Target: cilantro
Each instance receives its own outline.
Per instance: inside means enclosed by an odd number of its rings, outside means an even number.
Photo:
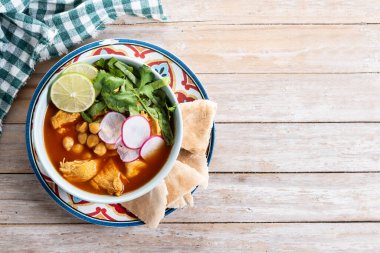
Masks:
[[[94,87],[97,99],[95,103],[85,112],[80,113],[85,121],[90,122],[100,115],[109,110],[131,115],[138,115],[143,111],[149,114],[149,116],[158,121],[164,138],[167,145],[172,145],[174,139],[170,121],[172,115],[177,105],[171,105],[165,93],[161,88],[168,85],[170,80],[166,77],[155,81],[154,74],[148,66],[144,65],[137,69],[123,63],[113,57],[107,60],[101,59],[92,64],[100,70],[94,81]]]
[[[95,94],[97,97],[100,93],[102,88],[102,83],[103,79],[111,75],[107,73],[103,70],[100,70],[97,75],[93,83],[93,85],[95,90]]]
[[[94,65],[94,66],[99,69],[104,69],[106,65],[106,63],[105,59],[102,58],[92,64]]]
[[[137,84],[137,88],[141,89],[141,88],[145,87],[146,84],[153,81],[154,79],[154,75],[150,68],[148,66],[144,65],[140,67],[138,71],[139,71],[140,79]]]
[[[152,90],[156,90],[168,85],[169,85],[170,81],[168,77],[164,77],[164,78],[157,80],[151,83],[150,86],[154,89]]]
[[[105,112],[107,107],[105,103],[102,101],[98,101],[100,102],[96,102],[86,111],[86,115],[87,115],[93,120],[97,117]]]
[[[82,117],[86,122],[91,123],[92,121],[91,117],[90,117],[84,112],[82,112],[80,113]]]

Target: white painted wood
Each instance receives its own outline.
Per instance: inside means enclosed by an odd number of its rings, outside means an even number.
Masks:
[[[374,123],[328,124],[216,124],[216,143],[210,171],[215,172],[341,172],[380,171],[380,124]],[[5,124],[4,129],[4,135],[0,140],[0,173],[32,173],[29,163],[25,146],[25,126],[20,124]]]
[[[296,25],[218,25],[199,23],[179,23],[173,24],[156,23],[152,24],[139,24],[121,28],[117,26],[109,26],[105,33],[100,33],[96,40],[110,38],[126,38],[142,40],[161,46],[180,57],[188,66],[198,73],[332,73],[363,72],[378,72],[380,68],[380,46],[378,42],[380,38],[380,25]],[[36,68],[36,73],[45,73],[56,59],[47,61]],[[95,39],[83,42],[87,43]]]
[[[211,99],[218,103],[216,122],[337,122],[380,121],[380,74],[351,74],[347,75],[337,74],[278,74],[274,75],[268,74],[200,74],[199,76]],[[19,94],[6,120],[9,123],[24,123],[29,103],[36,85],[43,76],[39,74],[34,74],[26,86]]]
[[[332,221],[336,222],[349,221],[380,221],[380,203],[377,198],[380,191],[380,174],[362,173],[340,173],[316,174],[292,173],[290,174],[211,174],[209,188],[205,190],[199,190],[194,194],[195,207],[177,211],[165,218],[164,222],[201,222],[205,223],[216,222],[320,222]],[[1,208],[0,217],[0,223],[12,224],[23,223],[59,223],[72,221],[68,213],[63,212],[46,194],[33,175],[17,175],[1,174],[0,179],[0,204]]]
[[[310,1],[294,0],[290,1],[274,0],[262,0],[258,1],[244,0],[227,1],[223,0],[204,1],[200,0],[193,1],[179,0],[163,0],[165,10],[169,18],[169,22],[200,22],[230,24],[266,24],[280,23],[291,24],[308,23],[319,24],[342,23],[380,23],[378,15],[380,8],[377,1],[373,0],[366,0],[362,1],[354,0],[328,0]],[[144,23],[153,22],[144,19],[125,16],[114,23],[119,24],[127,24]]]
[[[363,223],[362,221],[380,221],[379,188],[380,174],[364,172],[379,171],[379,127],[377,123],[364,123],[380,121],[379,86],[380,52],[379,7],[375,0],[289,1],[268,0],[202,1],[164,0],[167,12],[171,18],[170,23],[159,23],[136,18],[124,17],[108,27],[97,39],[120,37],[139,39],[158,44],[179,56],[197,73],[210,95],[219,105],[217,120],[217,130],[217,140],[211,172],[210,188],[195,193],[195,208],[177,211],[165,219],[156,231],[143,227],[123,229],[105,228],[85,224],[80,220],[70,216],[50,199],[32,174],[1,174],[6,173],[31,173],[25,150],[24,127],[27,107],[38,80],[59,59],[54,59],[38,65],[27,86],[19,95],[6,121],[0,143],[0,246],[3,251],[12,252],[29,251],[36,252],[73,251],[82,252],[105,251],[160,252],[164,251],[235,252],[294,252],[298,253],[335,252],[379,252],[379,223]],[[345,124],[315,124],[315,122],[352,122],[363,123]],[[315,173],[311,172],[363,172],[357,173]],[[291,124],[282,122],[310,122],[307,124]],[[259,124],[262,122],[278,122],[275,124]],[[278,172],[309,172],[283,174]],[[236,174],[219,172],[249,172]],[[328,221],[335,223],[307,223]],[[306,222],[302,223],[282,223],[278,222]]]
[[[353,252],[357,253],[378,252],[380,248],[379,238],[380,234],[380,227],[378,223],[348,223],[306,224],[299,224],[161,224],[159,228],[154,230],[143,227],[135,227],[120,229],[100,227],[91,225],[4,225],[0,226],[0,246],[8,252],[32,251],[41,252],[91,252],[95,251],[112,252],[159,252],[163,251],[190,252],[239,252],[276,253],[340,253]]]

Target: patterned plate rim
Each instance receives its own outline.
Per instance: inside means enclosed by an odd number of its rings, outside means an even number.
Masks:
[[[147,42],[137,40],[125,39],[121,38],[119,39],[109,39],[96,41],[82,46],[69,53],[54,64],[42,78],[33,94],[27,113],[26,128],[26,142],[29,161],[38,180],[50,197],[62,208],[72,215],[85,221],[91,223],[98,225],[114,227],[123,227],[143,225],[144,224],[141,220],[127,221],[113,221],[103,220],[89,216],[72,207],[58,197],[48,185],[41,174],[33,154],[33,149],[31,139],[31,134],[32,118],[36,102],[42,90],[54,73],[68,62],[79,55],[99,47],[121,44],[122,45],[127,44],[144,47],[156,51],[169,59],[179,66],[192,80],[199,90],[204,99],[208,99],[207,93],[203,86],[192,70],[176,56],[168,51],[160,47]],[[214,123],[212,130],[207,160],[209,166],[212,158],[215,141],[215,125]],[[176,210],[175,208],[166,209],[165,216],[166,216]]]

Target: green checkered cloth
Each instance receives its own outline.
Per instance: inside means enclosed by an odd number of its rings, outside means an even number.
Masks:
[[[0,0],[0,136],[2,131],[2,122],[18,92],[33,71],[36,63],[67,52],[70,48],[88,38],[97,34],[97,32],[104,29],[104,24],[111,23],[118,17],[125,14],[161,20],[166,20],[162,7],[161,0]]]

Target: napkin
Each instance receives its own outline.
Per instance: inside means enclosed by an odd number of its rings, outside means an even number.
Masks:
[[[196,186],[200,186],[205,189],[208,185],[208,178],[209,180],[206,153],[210,138],[212,125],[216,112],[217,104],[208,100],[194,100],[196,101],[185,103],[180,105],[182,113],[183,123],[183,137],[182,148],[173,168],[165,179],[164,182],[155,188],[150,192],[134,200],[121,204],[143,221],[150,227],[155,228],[164,217],[165,213],[165,208],[183,208],[187,206],[194,206],[194,201],[191,192]],[[191,135],[196,141],[190,140],[184,137]]]
[[[52,0],[48,1],[30,0],[17,1],[3,0],[0,4],[0,136],[2,131],[2,122],[18,92],[24,84],[33,71],[36,63],[67,52],[70,48],[86,39],[97,34],[99,30],[104,30],[104,24],[111,23],[118,17],[125,14],[161,20],[166,20],[162,7],[161,0]]]

